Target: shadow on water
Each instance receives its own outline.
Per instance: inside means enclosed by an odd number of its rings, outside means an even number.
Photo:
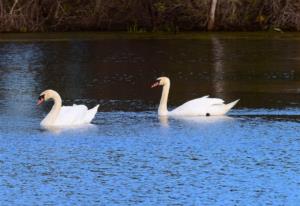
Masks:
[[[233,117],[225,116],[212,116],[208,117],[204,116],[195,116],[197,117],[191,116],[170,116],[172,117],[164,116],[159,116],[158,118],[161,125],[167,127],[169,126],[169,119],[175,120],[182,123],[191,124],[198,125],[196,126],[202,125],[220,123],[225,123],[225,125],[227,121],[233,121],[234,119]]]

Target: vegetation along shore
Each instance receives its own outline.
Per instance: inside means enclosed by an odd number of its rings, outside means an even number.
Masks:
[[[146,32],[166,31],[170,32],[185,31],[205,31],[209,30],[224,31],[255,31],[266,30],[289,31],[300,31],[300,0],[0,0],[0,32],[38,32],[61,31],[115,31]]]

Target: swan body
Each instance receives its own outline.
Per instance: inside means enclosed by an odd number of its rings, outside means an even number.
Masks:
[[[239,100],[234,101],[228,104],[224,104],[224,100],[217,98],[209,98],[209,96],[204,96],[200,98],[194,99],[187,102],[171,111],[168,111],[167,106],[168,97],[170,86],[170,82],[169,78],[165,77],[159,77],[156,82],[152,85],[152,88],[158,86],[163,86],[163,89],[159,107],[158,110],[158,115],[163,116],[203,116],[220,115],[224,115],[232,108],[236,105]]]
[[[54,102],[54,104],[51,110],[47,115],[41,122],[40,124],[45,127],[50,126],[68,126],[86,124],[90,123],[95,116],[97,112],[99,105],[98,105],[93,108],[89,110],[85,105],[78,105],[74,104],[73,106],[62,106],[62,101],[60,96],[56,91],[52,90],[46,90],[40,94],[38,101],[38,105],[45,101],[52,99]]]

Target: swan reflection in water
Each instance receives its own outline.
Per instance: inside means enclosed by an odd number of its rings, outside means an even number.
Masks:
[[[203,124],[201,125],[208,124],[219,123],[223,123],[236,120],[233,118],[229,116],[208,116],[210,117],[202,116],[162,116],[158,116],[161,126],[165,127],[169,127],[169,119],[179,120],[179,121],[190,124]]]
[[[160,122],[161,126],[165,127],[169,127],[169,123],[168,116],[158,116],[158,118]]]
[[[92,130],[97,131],[98,129],[98,127],[96,125],[92,124],[85,124],[83,125],[62,126],[42,126],[41,129],[42,130],[46,132],[49,132],[55,134],[60,134],[64,132],[74,133],[78,134],[79,133],[88,131],[90,132]]]

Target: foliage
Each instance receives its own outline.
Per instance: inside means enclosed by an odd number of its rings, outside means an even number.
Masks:
[[[0,0],[0,32],[10,32],[14,31],[23,32],[50,31],[64,31],[99,30],[103,31],[108,30],[126,30],[131,32],[152,31],[171,31],[175,32],[181,30],[206,30],[210,8],[211,0]],[[219,0],[217,5],[216,16],[216,29],[221,30],[268,30],[274,28],[279,28],[283,30],[295,30],[300,31],[300,0]]]

